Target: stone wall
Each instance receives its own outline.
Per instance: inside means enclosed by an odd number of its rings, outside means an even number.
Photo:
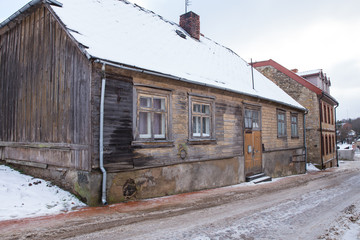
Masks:
[[[288,94],[292,97],[309,111],[306,117],[306,141],[308,157],[308,161],[317,164],[321,164],[321,142],[320,133],[319,104],[317,95],[315,93],[286,75],[282,72],[271,66],[265,66],[261,67],[257,67],[256,69],[266,76],[280,87]]]
[[[112,203],[129,200],[150,198],[175,194],[225,186],[237,184],[244,181],[244,159],[241,157],[225,159],[201,162],[185,163],[168,166],[116,173],[112,173],[108,175],[107,184],[109,186],[108,193],[108,202]]]

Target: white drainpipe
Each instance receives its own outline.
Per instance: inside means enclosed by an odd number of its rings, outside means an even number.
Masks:
[[[104,109],[105,89],[106,82],[105,71],[105,63],[103,63],[102,70],[103,74],[102,83],[101,93],[100,112],[100,131],[99,148],[100,168],[103,174],[102,185],[102,203],[103,205],[107,205],[106,196],[106,185],[107,173],[105,167],[104,169],[103,156],[103,135],[104,115]]]

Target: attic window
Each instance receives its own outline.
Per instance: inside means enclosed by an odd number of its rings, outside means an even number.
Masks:
[[[186,35],[181,31],[180,30],[176,30],[176,33],[181,37],[185,39],[186,39]]]

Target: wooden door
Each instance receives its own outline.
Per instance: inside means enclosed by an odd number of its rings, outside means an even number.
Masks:
[[[245,159],[245,172],[246,176],[247,176],[262,172],[262,150],[261,135],[261,131],[258,131],[249,130],[245,131],[245,142],[244,140],[245,146],[245,151],[244,155]]]

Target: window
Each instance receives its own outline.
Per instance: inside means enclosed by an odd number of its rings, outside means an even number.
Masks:
[[[213,109],[214,105],[214,101],[213,98],[209,98],[194,96],[189,96],[189,131],[190,139],[212,139],[214,135],[213,130],[214,132],[214,113]]]
[[[296,114],[291,114],[291,137],[298,137],[298,115]]]
[[[325,154],[326,156],[329,152],[328,143],[328,137],[329,136],[325,135]]]
[[[244,117],[245,124],[245,128],[248,129],[259,130],[261,129],[260,122],[260,110],[249,109],[245,109],[245,119]]]
[[[192,129],[193,137],[210,137],[210,105],[208,104],[193,103],[192,110]]]
[[[286,131],[286,115],[285,111],[279,110],[277,112],[277,125],[278,137],[285,137],[287,136]]]
[[[147,91],[139,90],[143,88],[139,88],[137,91],[137,108],[136,123],[135,138],[136,140],[147,141],[165,140],[169,138],[167,131],[168,131],[169,116],[168,111],[169,94],[167,93],[162,94],[162,91],[153,91],[149,90]]]

